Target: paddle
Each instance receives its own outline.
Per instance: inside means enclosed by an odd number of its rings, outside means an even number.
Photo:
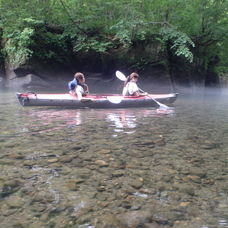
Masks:
[[[122,72],[118,71],[116,71],[116,74],[117,78],[123,81],[126,81],[126,77]],[[149,95],[145,95],[147,96],[155,102],[161,107],[167,109],[168,109],[168,106],[167,106],[163,104],[162,104],[150,96]],[[142,93],[146,93],[144,91],[139,88],[138,88]]]
[[[122,96],[107,96],[108,101],[114,104],[118,104],[125,98]]]

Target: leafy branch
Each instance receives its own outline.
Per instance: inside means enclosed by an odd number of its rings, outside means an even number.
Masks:
[[[178,56],[182,56],[188,60],[189,62],[193,62],[193,53],[190,51],[190,47],[195,47],[195,45],[194,43],[186,34],[171,27],[172,28],[169,28],[165,27],[161,29],[160,34],[162,35],[163,39],[165,42],[169,41],[173,44],[171,46],[171,50],[173,50],[174,54]]]

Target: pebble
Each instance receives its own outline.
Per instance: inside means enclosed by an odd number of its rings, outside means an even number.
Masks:
[[[105,167],[108,166],[108,163],[102,160],[96,160],[97,161],[93,162],[101,167]]]
[[[117,170],[113,172],[112,175],[114,177],[119,177],[123,176],[125,172],[121,170]]]
[[[14,180],[9,180],[4,182],[4,187],[14,188],[18,187],[22,185],[22,182],[16,179]]]
[[[4,166],[4,164],[8,165],[12,165],[16,162],[12,159],[3,158],[2,160],[1,158],[1,162]]]
[[[130,225],[130,227],[135,228],[140,227],[144,227],[145,223],[149,223],[151,222],[151,218],[152,216],[150,212],[138,210],[139,211],[130,211],[125,213],[121,215],[117,215],[118,222],[119,222],[121,226],[125,227],[129,227],[129,223]]]
[[[17,159],[24,159],[24,156],[20,154],[11,154],[13,155],[9,155],[8,158]]]
[[[182,207],[186,207],[191,203],[189,202],[181,202],[180,205]]]
[[[191,196],[194,196],[195,195],[195,191],[194,188],[190,187],[184,187],[180,189],[180,191],[187,194]]]
[[[101,154],[107,154],[111,153],[111,150],[107,149],[103,149],[98,152]]]
[[[69,190],[74,191],[75,191],[79,190],[80,186],[79,186],[75,183],[73,182],[68,183],[67,185],[69,189]]]
[[[23,199],[22,199],[18,197],[9,197],[6,202],[7,202],[8,206],[11,208],[18,208],[22,207],[23,203],[24,205]]]
[[[136,189],[140,189],[143,185],[143,182],[139,180],[135,180],[130,183],[132,187]]]
[[[194,176],[188,175],[187,177],[191,180],[196,183],[201,183],[201,178],[198,176]]]
[[[74,158],[70,157],[65,156],[67,157],[62,157],[62,158],[58,160],[63,163],[68,163],[72,161],[73,159]]]
[[[57,158],[53,158],[46,161],[49,163],[55,163],[59,161],[59,159]]]

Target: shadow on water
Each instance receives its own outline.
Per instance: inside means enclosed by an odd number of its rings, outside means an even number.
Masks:
[[[1,121],[0,144],[0,167],[1,177],[0,188],[1,200],[0,204],[1,210],[0,217],[2,227],[108,227],[142,227],[205,228],[228,227],[227,217],[228,205],[227,151],[228,147],[227,112],[228,106],[227,93],[212,92],[181,94],[173,105],[168,109],[144,108],[120,109],[72,109],[41,107],[21,107],[12,92],[0,93],[0,117]]]

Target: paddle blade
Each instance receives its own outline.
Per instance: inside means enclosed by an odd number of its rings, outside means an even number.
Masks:
[[[164,104],[161,103],[154,99],[153,99],[160,107],[161,109],[166,110],[170,108]]]
[[[121,80],[124,81],[126,80],[126,76],[121,72],[120,71],[116,71],[116,77]]]
[[[110,102],[114,104],[118,104],[122,101],[124,97],[122,96],[107,96],[107,98],[109,101]]]

